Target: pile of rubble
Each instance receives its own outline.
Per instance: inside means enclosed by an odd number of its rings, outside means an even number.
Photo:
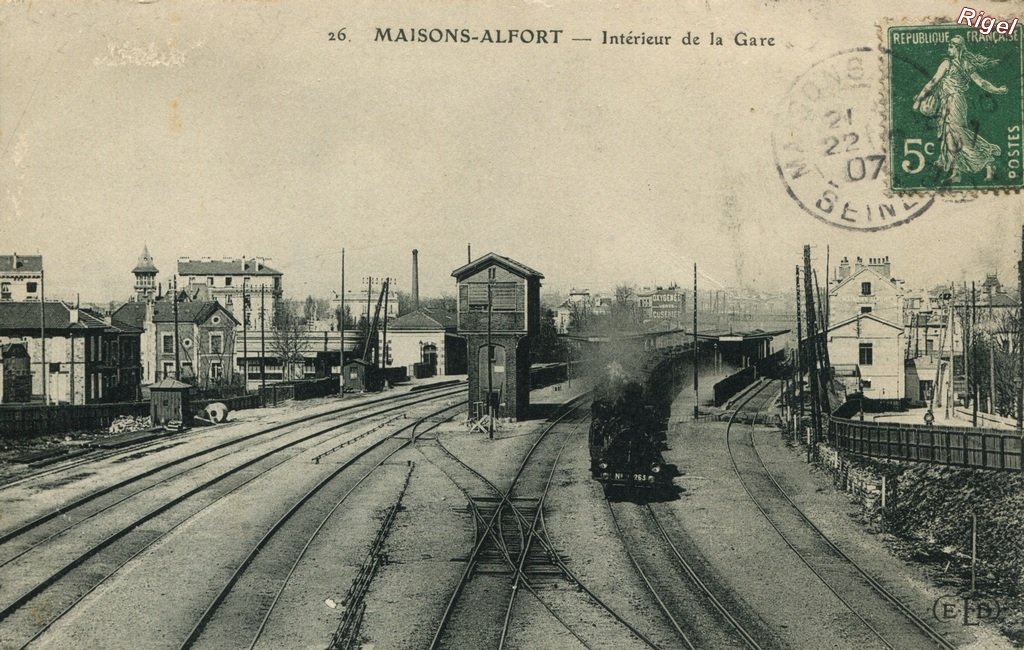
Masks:
[[[110,433],[124,433],[142,431],[151,428],[150,416],[133,416],[127,415],[116,417],[107,430]]]

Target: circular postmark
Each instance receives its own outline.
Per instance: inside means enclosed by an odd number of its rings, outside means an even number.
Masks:
[[[880,70],[878,54],[873,48],[863,47],[840,52],[817,63],[795,81],[787,95],[785,109],[781,112],[771,138],[776,168],[788,194],[805,212],[831,225],[850,230],[876,231],[904,224],[926,212],[934,203],[934,196],[893,196],[887,189],[886,169],[887,141],[880,128]]]

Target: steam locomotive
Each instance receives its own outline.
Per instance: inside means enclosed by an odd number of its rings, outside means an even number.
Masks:
[[[665,463],[662,453],[667,447],[667,424],[672,401],[678,392],[682,378],[679,353],[665,354],[650,357],[640,371],[631,376],[625,373],[614,363],[610,364],[606,379],[597,387],[592,405],[589,438],[592,477],[603,484],[607,492],[622,491],[629,493],[666,491],[670,488],[677,469]]]

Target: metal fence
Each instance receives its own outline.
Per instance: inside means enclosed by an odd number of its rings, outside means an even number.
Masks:
[[[139,416],[149,415],[150,409],[150,402],[128,402],[126,403],[113,403],[78,405],[24,405],[0,407],[0,437],[30,437],[36,435],[105,429],[118,417],[126,415]]]
[[[892,423],[864,422],[831,416],[828,421],[830,435],[838,447],[853,453],[879,458],[916,461],[966,467],[1020,471],[1022,466],[1022,440],[1017,434],[970,427],[950,427]]]

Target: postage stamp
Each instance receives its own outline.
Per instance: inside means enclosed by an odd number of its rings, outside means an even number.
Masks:
[[[888,94],[889,186],[893,192],[923,192],[1013,190],[1024,187],[1021,146],[1024,123],[1024,29],[1007,34],[987,33],[966,25],[911,26],[888,26],[884,31]]]
[[[866,46],[836,53],[818,61],[795,80],[786,96],[771,135],[776,170],[788,195],[800,209],[823,222],[846,230],[877,231],[901,225],[924,214],[935,202],[935,196],[898,196],[889,191],[884,170],[887,157],[885,136],[880,132],[880,93],[882,85],[879,51]]]

